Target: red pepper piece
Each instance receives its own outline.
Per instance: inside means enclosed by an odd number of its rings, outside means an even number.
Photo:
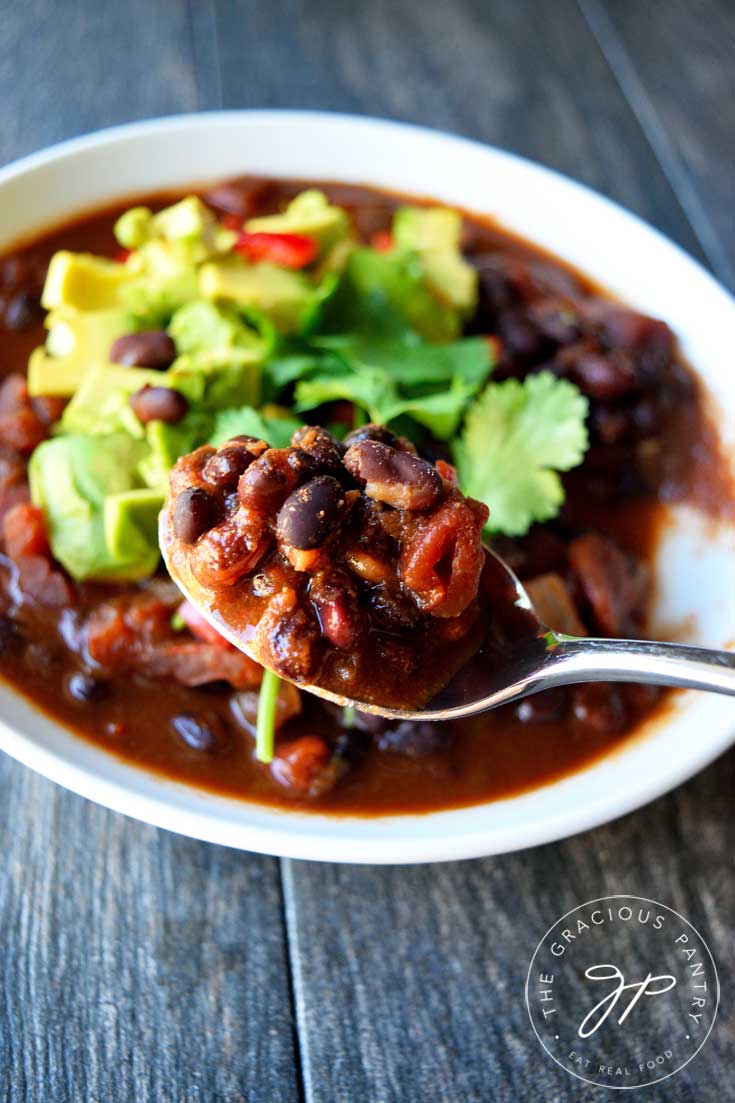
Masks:
[[[370,241],[372,248],[376,251],[382,253],[387,253],[392,251],[394,247],[394,241],[393,236],[389,230],[378,230],[372,234]]]
[[[242,218],[235,214],[227,213],[221,219],[221,224],[225,229],[239,233],[242,232],[243,222]]]
[[[281,233],[252,233],[242,232],[234,247],[236,251],[251,261],[268,261],[277,265],[294,269],[303,268],[314,260],[317,254],[317,243],[315,239],[305,235]]]

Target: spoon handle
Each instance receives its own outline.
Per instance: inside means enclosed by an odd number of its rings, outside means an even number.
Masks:
[[[540,680],[549,679],[548,685],[587,681],[630,681],[707,690],[735,696],[735,653],[675,643],[597,638],[577,638],[556,634],[557,643],[548,649]]]

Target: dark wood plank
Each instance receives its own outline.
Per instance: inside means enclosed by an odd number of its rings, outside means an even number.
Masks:
[[[360,868],[290,862],[285,873],[287,912],[290,917],[298,1017],[310,1103],[351,1103],[355,1100],[379,1100],[386,1103],[483,1103],[526,1100],[589,1101],[599,1094],[558,1068],[544,1053],[532,1031],[523,998],[526,975],[535,947],[549,926],[573,906],[606,894],[627,893],[653,898],[681,911],[706,934],[724,983],[734,967],[731,928],[735,907],[732,880],[723,864],[734,843],[731,814],[735,754],[731,754],[675,793],[609,826],[554,845],[494,859],[419,867]],[[732,1002],[724,999],[715,1031],[699,1055],[670,1081],[644,1089],[649,1103],[717,1103],[728,1096],[735,1013]]]
[[[229,1103],[262,1099],[272,1103],[291,1103],[298,1098],[278,867],[275,861],[201,843],[141,825],[63,791],[3,757],[0,766],[0,929],[4,932],[0,949],[0,1097],[8,1103]]]
[[[0,755],[0,930],[0,1097],[9,1103],[130,1103],[228,1103],[256,1099],[291,1102],[299,1092],[278,862],[178,838],[112,814],[57,788]],[[82,2],[60,6],[38,0],[5,8],[0,43],[0,92],[4,119],[0,132],[0,162],[57,140],[105,125],[219,103],[216,45],[208,4],[130,2],[118,5]]]
[[[735,6],[725,0],[670,0],[665,4],[642,4],[634,0],[579,0],[583,10],[663,168],[676,191],[715,272],[730,286],[735,286],[735,220],[732,207],[732,177],[735,160],[735,80],[732,73],[735,54]]]
[[[56,141],[105,126],[151,116],[196,109],[201,106],[195,68],[192,62],[192,25],[186,0],[168,0],[163,4],[152,4],[145,0],[128,0],[120,4],[76,2],[59,6],[47,0],[26,0],[21,4],[3,6],[0,40],[0,100],[3,105],[3,124],[0,128],[0,159],[2,163]]]
[[[557,0],[552,9],[542,0],[490,5],[482,0],[460,0],[451,4],[428,4],[420,0],[374,0],[369,4],[346,4],[339,0],[244,4],[231,0],[217,0],[216,10],[225,107],[267,106],[334,109],[394,117],[450,130],[502,146],[577,177],[649,219],[693,253],[702,255],[696,238],[634,116],[573,0]]]

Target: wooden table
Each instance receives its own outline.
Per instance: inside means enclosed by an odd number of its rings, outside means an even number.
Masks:
[[[498,858],[428,867],[366,868],[274,860],[195,842],[126,819],[73,796],[4,757],[0,764],[0,962],[0,1099],[28,1103],[276,1103],[306,1099],[312,1103],[455,1103],[606,1098],[554,1066],[532,1035],[523,1000],[524,975],[536,943],[551,922],[576,903],[615,892],[655,898],[681,911],[707,934],[725,983],[720,1019],[704,1051],[676,1077],[640,1094],[647,1101],[723,1102],[732,1096],[734,1006],[732,989],[733,851],[733,753],[675,792],[607,827],[554,845]],[[653,222],[732,286],[735,237],[733,202],[735,12],[728,0],[498,0],[429,0],[200,2],[7,0],[0,7],[0,162],[60,139],[130,119],[216,107],[312,107],[396,117],[463,133],[520,152],[587,182]]]

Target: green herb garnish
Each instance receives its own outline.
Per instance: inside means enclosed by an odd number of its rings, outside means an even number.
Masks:
[[[452,448],[463,493],[485,502],[491,511],[487,532],[514,535],[523,535],[533,522],[543,522],[555,516],[564,500],[564,491],[558,472],[566,471],[580,463],[589,442],[585,421],[589,405],[576,386],[547,372],[529,375],[523,382],[513,379],[489,385],[469,409],[463,432]]]
[[[255,752],[257,760],[264,763],[270,763],[274,758],[275,724],[278,694],[282,680],[268,668],[264,669],[259,695],[256,728],[256,739]]]

